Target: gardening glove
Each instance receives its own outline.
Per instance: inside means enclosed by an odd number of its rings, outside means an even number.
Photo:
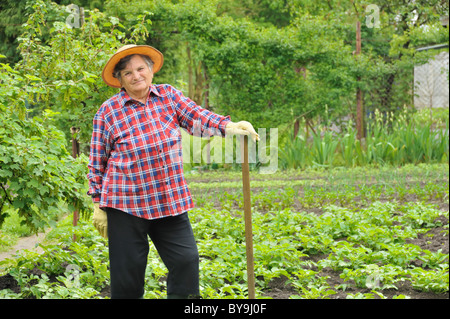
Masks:
[[[94,226],[98,231],[102,237],[107,238],[107,216],[106,212],[99,207],[99,203],[94,203],[93,224]]]
[[[253,140],[255,142],[260,140],[258,135],[252,125],[252,124],[246,121],[239,121],[241,122],[233,123],[235,122],[230,122],[226,125],[225,129],[225,133],[228,135],[249,135]]]

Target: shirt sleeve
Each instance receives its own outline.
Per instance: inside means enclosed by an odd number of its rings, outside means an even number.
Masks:
[[[220,136],[225,137],[225,127],[230,121],[230,117],[216,114],[199,106],[193,101],[184,95],[181,91],[176,89],[169,85],[168,88],[171,93],[171,100],[175,106],[177,116],[180,126],[187,130],[189,134],[202,137]]]
[[[88,167],[89,169],[88,175],[89,185],[88,195],[92,196],[93,202],[100,202],[101,196],[103,176],[106,170],[108,160],[111,150],[111,145],[110,136],[107,123],[105,120],[105,114],[106,106],[102,106],[94,117],[93,122],[93,130],[90,147],[90,154]]]

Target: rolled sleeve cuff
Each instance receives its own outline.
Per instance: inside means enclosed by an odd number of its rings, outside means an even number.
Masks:
[[[222,134],[222,135],[224,138],[226,134],[225,133],[225,129],[228,123],[231,122],[230,116],[226,116],[219,124],[219,129]]]
[[[94,195],[92,197],[93,202],[96,203],[100,203],[101,199],[101,196],[98,194]]]

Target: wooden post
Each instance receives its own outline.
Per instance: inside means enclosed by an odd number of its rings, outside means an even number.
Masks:
[[[73,127],[71,127],[72,141],[72,156],[75,158],[77,158],[79,154],[79,143],[76,137],[76,135],[79,131],[79,128]],[[76,209],[73,213],[73,226],[77,226],[77,223],[79,218],[79,214],[77,210]],[[73,241],[75,242],[77,239],[75,234],[73,234]]]
[[[361,141],[364,136],[364,126],[363,107],[362,92],[360,88],[358,86],[356,96],[357,105],[356,120],[357,135],[357,139]],[[361,24],[359,20],[356,23],[356,51],[355,55],[357,56],[362,53],[361,52]],[[358,77],[357,79],[358,83],[360,81],[360,77]]]
[[[249,166],[248,155],[248,136],[244,136],[243,150],[244,158],[242,165],[243,188],[244,206],[245,233],[246,243],[247,270],[248,290],[248,299],[255,299],[255,289],[254,266],[253,245],[252,222],[251,204],[250,189]]]
[[[85,21],[85,15],[84,8],[82,7],[80,7],[80,27],[82,27],[84,25]]]

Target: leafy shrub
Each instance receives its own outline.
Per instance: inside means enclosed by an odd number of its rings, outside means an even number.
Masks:
[[[33,230],[38,230],[51,221],[53,209],[62,201],[68,202],[70,210],[85,211],[88,207],[88,203],[85,197],[86,188],[87,160],[84,155],[74,160],[65,147],[65,136],[50,124],[48,119],[22,119],[4,106],[0,104],[0,214],[0,227],[7,215],[5,208],[10,207],[18,210],[19,216],[23,217],[23,222]]]

